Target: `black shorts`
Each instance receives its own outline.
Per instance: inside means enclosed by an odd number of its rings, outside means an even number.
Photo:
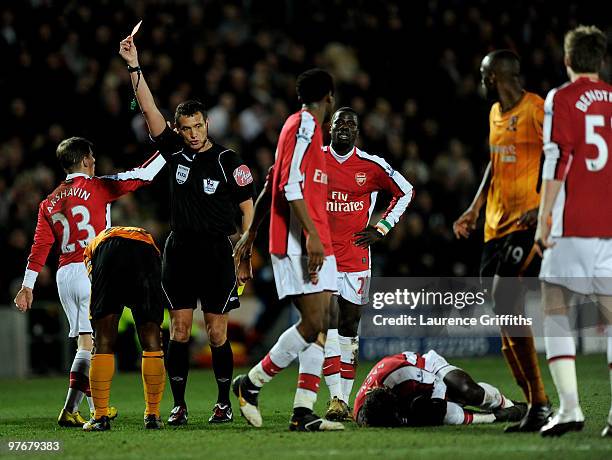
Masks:
[[[92,282],[92,287],[90,309],[90,316],[93,321],[111,314],[121,314],[125,306],[130,308],[137,326],[150,322],[160,325],[162,323],[165,300],[161,287],[161,263],[159,255],[153,246],[145,242],[126,238],[114,237],[105,240],[97,247],[93,255],[91,276]]]
[[[525,230],[511,233],[503,237],[491,240],[485,243],[481,259],[480,276],[483,287],[492,292],[492,278],[496,275],[505,278],[504,288],[498,285],[497,294],[502,296],[503,301],[495,302],[494,311],[498,314],[515,314],[524,312],[524,297],[525,289],[537,289],[539,283],[537,277],[539,273],[541,258],[535,253],[534,244],[535,230]],[[513,296],[517,296],[517,302],[510,301]]]
[[[171,232],[165,243],[162,266],[162,286],[170,302],[170,308],[174,310],[196,308],[198,299],[200,300],[203,312],[210,313],[223,314],[240,306],[237,290],[237,283],[234,262],[232,254],[233,250],[232,245],[228,237],[224,236],[184,236]]]
[[[485,243],[482,255],[480,269],[480,278],[492,277],[496,275],[507,277],[537,277],[539,273],[541,258],[536,254],[534,254],[534,240],[535,230],[525,230],[514,232],[500,238],[491,240]]]

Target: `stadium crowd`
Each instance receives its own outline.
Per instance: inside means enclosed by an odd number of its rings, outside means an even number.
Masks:
[[[511,48],[521,55],[526,88],[541,95],[564,81],[562,38],[565,31],[581,22],[599,23],[587,2],[535,2],[439,1],[417,2],[322,0],[303,2],[295,0],[199,1],[72,2],[33,0],[2,2],[0,9],[0,120],[0,250],[3,262],[0,272],[0,305],[9,305],[20,284],[35,225],[38,204],[64,176],[55,159],[55,148],[64,137],[83,136],[94,141],[98,176],[138,166],[152,150],[141,114],[130,109],[132,94],[128,72],[117,52],[119,42],[141,18],[144,22],[136,38],[148,82],[169,119],[178,103],[189,98],[201,99],[209,109],[210,134],[217,142],[237,150],[251,167],[259,190],[268,167],[273,163],[276,140],[286,116],[296,110],[295,77],[308,67],[319,66],[331,70],[337,81],[337,106],[352,106],[361,116],[360,148],[384,157],[416,187],[415,201],[393,232],[374,250],[373,273],[381,275],[477,275],[482,239],[478,235],[465,242],[457,242],[452,234],[451,223],[470,203],[488,158],[487,141],[489,104],[479,95],[481,57],[495,48]],[[167,178],[161,178],[148,188],[123,198],[113,207],[112,223],[147,227],[161,245],[168,231]],[[51,260],[37,282],[36,299],[58,299],[54,279],[55,263]],[[260,254],[267,254],[267,238],[260,234]],[[603,78],[610,79],[610,63]]]

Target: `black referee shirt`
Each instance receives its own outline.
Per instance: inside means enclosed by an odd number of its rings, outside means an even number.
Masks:
[[[227,236],[235,233],[238,204],[254,197],[254,187],[251,172],[237,153],[213,142],[213,147],[203,152],[194,152],[185,145],[181,136],[168,127],[161,134],[153,139],[157,148],[170,167],[170,177],[171,229],[179,235],[198,235]]]

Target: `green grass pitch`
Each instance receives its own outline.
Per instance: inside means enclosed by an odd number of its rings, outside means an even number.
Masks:
[[[216,393],[212,373],[208,371],[194,371],[190,373],[187,397],[190,413],[189,425],[179,429],[169,428],[155,432],[145,431],[142,425],[144,404],[139,374],[116,374],[113,382],[111,400],[119,410],[119,417],[112,423],[112,431],[101,433],[85,433],[77,429],[61,429],[56,424],[56,418],[63,403],[67,378],[34,378],[26,381],[0,380],[0,458],[49,457],[68,459],[113,459],[118,458],[141,459],[146,458],[183,459],[286,459],[345,458],[356,459],[367,458],[404,459],[415,456],[431,459],[460,459],[567,458],[612,459],[612,439],[600,439],[599,434],[604,424],[610,404],[610,383],[605,357],[601,355],[579,356],[577,364],[582,405],[587,419],[585,430],[580,433],[571,433],[559,439],[544,439],[532,434],[503,434],[503,424],[412,429],[360,429],[348,422],[343,433],[294,433],[288,431],[288,420],[293,399],[297,371],[294,366],[282,373],[262,391],[261,398],[264,425],[260,430],[249,427],[239,414],[232,425],[210,426],[207,421]],[[491,382],[512,398],[520,398],[519,394],[501,357],[451,361],[470,372],[476,380]],[[8,440],[58,440],[62,442],[62,452],[57,454],[41,453],[7,453]],[[166,419],[172,403],[168,384],[162,405],[162,417]],[[542,361],[547,389],[556,404],[556,397],[549,373]],[[320,414],[324,413],[327,391],[323,384],[317,408]],[[359,376],[363,378],[370,366],[360,365]]]

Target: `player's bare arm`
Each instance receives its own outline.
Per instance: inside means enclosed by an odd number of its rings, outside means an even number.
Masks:
[[[249,259],[251,258],[253,244],[257,235],[258,229],[264,219],[270,211],[271,201],[272,196],[269,181],[266,181],[264,187],[256,201],[253,210],[253,214],[250,225],[245,229],[243,228],[244,232],[234,247],[233,255],[236,260]]]
[[[244,284],[253,277],[250,257],[246,258],[235,258],[237,265],[237,279],[239,284]],[[239,204],[242,215],[242,235],[246,234],[252,223],[254,214],[253,199],[249,199]]]
[[[550,240],[551,226],[550,217],[552,212],[552,208],[563,183],[562,181],[556,180],[544,180],[542,188],[540,206],[537,227],[534,239],[536,244],[536,249],[539,255],[542,256],[545,249],[553,247],[555,243]]]
[[[153,137],[158,136],[163,132],[166,126],[166,121],[156,105],[153,96],[139,67],[138,56],[137,50],[131,35],[120,42],[119,53],[131,69],[139,69],[135,71],[130,71],[130,75],[136,98],[142,112],[145,118],[150,133]]]
[[[486,197],[490,183],[491,167],[491,162],[489,162],[483,176],[481,183],[472,203],[468,208],[453,224],[453,231],[457,239],[462,238],[468,238],[473,230],[475,230],[477,221],[482,207],[486,201]]]
[[[304,199],[299,199],[288,202],[292,211],[295,213],[307,234],[306,247],[308,258],[308,268],[311,280],[315,282],[318,277],[318,273],[322,266],[325,258],[324,247],[321,241],[317,230],[308,213]]]

